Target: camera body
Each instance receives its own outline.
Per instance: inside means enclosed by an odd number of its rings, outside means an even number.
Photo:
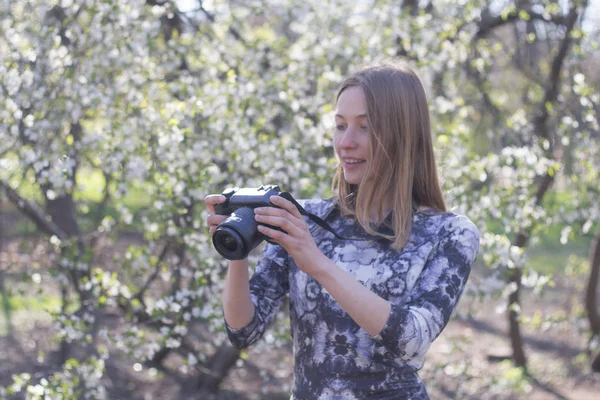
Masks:
[[[281,194],[280,188],[276,185],[263,185],[257,188],[228,188],[221,194],[227,198],[224,203],[215,205],[215,213],[221,215],[231,215],[226,220],[219,224],[212,238],[215,249],[225,258],[231,260],[239,260],[243,259],[264,240],[269,238],[258,231],[258,224],[255,219],[254,209],[258,207],[277,207],[270,202],[270,197]],[[282,230],[276,227],[265,225],[273,229]]]
[[[281,193],[279,186],[275,185],[263,185],[257,188],[228,188],[221,194],[226,197],[226,201],[223,203],[215,205],[215,213],[221,215],[230,215],[238,209],[244,207],[248,207],[253,209],[259,207],[273,206],[270,201],[270,197],[278,195]]]

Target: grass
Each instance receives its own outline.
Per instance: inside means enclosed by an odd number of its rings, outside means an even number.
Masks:
[[[106,185],[105,178],[100,170],[87,168],[79,171],[77,175],[77,182],[79,182],[73,196],[75,201],[80,204],[87,205],[92,215],[103,198]],[[133,184],[129,186],[129,192],[122,201],[123,205],[129,209],[133,213],[150,206],[150,200],[146,188],[138,184]],[[117,216],[116,208],[112,204],[108,204],[106,209],[114,211],[114,214],[108,213],[108,215]],[[112,183],[109,192],[114,193],[116,184]]]
[[[77,174],[78,190],[75,191],[74,196],[75,201],[94,202],[100,202],[103,197],[103,192],[107,184],[101,170],[87,168],[79,170]]]
[[[591,233],[595,232],[594,226],[587,235],[574,235],[566,244],[560,244],[561,232],[565,225],[555,225],[546,231],[540,238],[540,242],[530,246],[527,253],[528,254],[529,266],[540,273],[547,274],[551,273],[555,274],[564,272],[570,255],[575,255],[579,257],[587,258],[593,237]]]
[[[13,312],[26,311],[55,311],[61,304],[61,299],[57,296],[46,296],[48,295],[37,296],[17,295],[9,297],[9,306]]]
[[[2,311],[2,317],[0,317],[0,336],[6,336],[9,332],[9,325],[7,319],[9,319],[12,326],[19,325],[25,321],[40,320],[50,320],[50,312],[53,312],[61,306],[61,300],[58,296],[42,295],[13,294],[11,295],[5,293],[0,298],[0,303]]]
[[[575,255],[579,257],[587,257],[589,250],[590,240],[583,239],[566,245],[559,244],[552,248],[532,247],[528,252],[527,261],[528,259],[528,266],[541,274],[560,274],[564,273],[570,256]],[[583,245],[585,241],[589,242],[587,246]]]

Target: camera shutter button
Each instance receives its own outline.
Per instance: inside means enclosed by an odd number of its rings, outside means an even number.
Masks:
[[[234,194],[235,190],[234,188],[229,188],[224,191],[223,191],[222,195],[223,195],[228,198],[232,195]]]

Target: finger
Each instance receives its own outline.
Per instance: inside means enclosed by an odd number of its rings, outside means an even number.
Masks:
[[[258,228],[259,232],[269,237],[275,241],[276,242],[283,245],[286,238],[287,237],[288,237],[286,233],[267,227],[263,225],[259,225]]]
[[[298,218],[290,213],[286,210],[281,208],[273,207],[261,207],[254,210],[255,215],[259,215],[272,216],[278,217],[286,219],[290,221],[297,226],[301,226],[301,224],[307,224],[302,218]]]
[[[297,208],[293,203],[286,199],[282,197],[278,196],[271,196],[270,201],[275,205],[284,209],[294,216],[299,219],[303,219],[302,216]]]
[[[213,205],[223,203],[226,199],[227,198],[223,195],[217,194],[210,194],[205,197],[204,200],[207,205]]]
[[[215,225],[219,225],[222,222],[228,218],[228,216],[221,215],[215,214],[210,214],[206,219],[207,225],[211,226]]]
[[[304,222],[303,216],[297,216],[291,213],[287,210],[283,208],[275,207],[259,207],[254,209],[255,215],[266,215],[277,216],[289,219],[297,223]]]
[[[290,213],[286,210],[281,208],[275,207],[259,207],[254,209],[254,213],[256,214],[267,215],[284,217],[288,216],[292,217]]]
[[[204,201],[211,214],[215,214],[214,205],[222,203],[226,200],[225,196],[216,194],[210,194],[212,195],[207,195],[204,199]]]
[[[267,224],[273,226],[279,227],[286,231],[290,235],[295,236],[299,234],[300,230],[293,222],[286,218],[276,216],[262,215],[255,215],[256,221],[262,224]]]
[[[215,226],[210,226],[209,231],[210,236],[212,236],[216,230],[218,228]]]

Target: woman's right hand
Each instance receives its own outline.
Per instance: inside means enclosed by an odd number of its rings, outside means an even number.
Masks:
[[[214,205],[223,203],[226,199],[225,196],[217,194],[212,194],[205,197],[204,201],[210,213],[206,218],[206,222],[209,228],[210,235],[213,235],[218,225],[229,217],[228,215],[221,215],[215,214]]]

